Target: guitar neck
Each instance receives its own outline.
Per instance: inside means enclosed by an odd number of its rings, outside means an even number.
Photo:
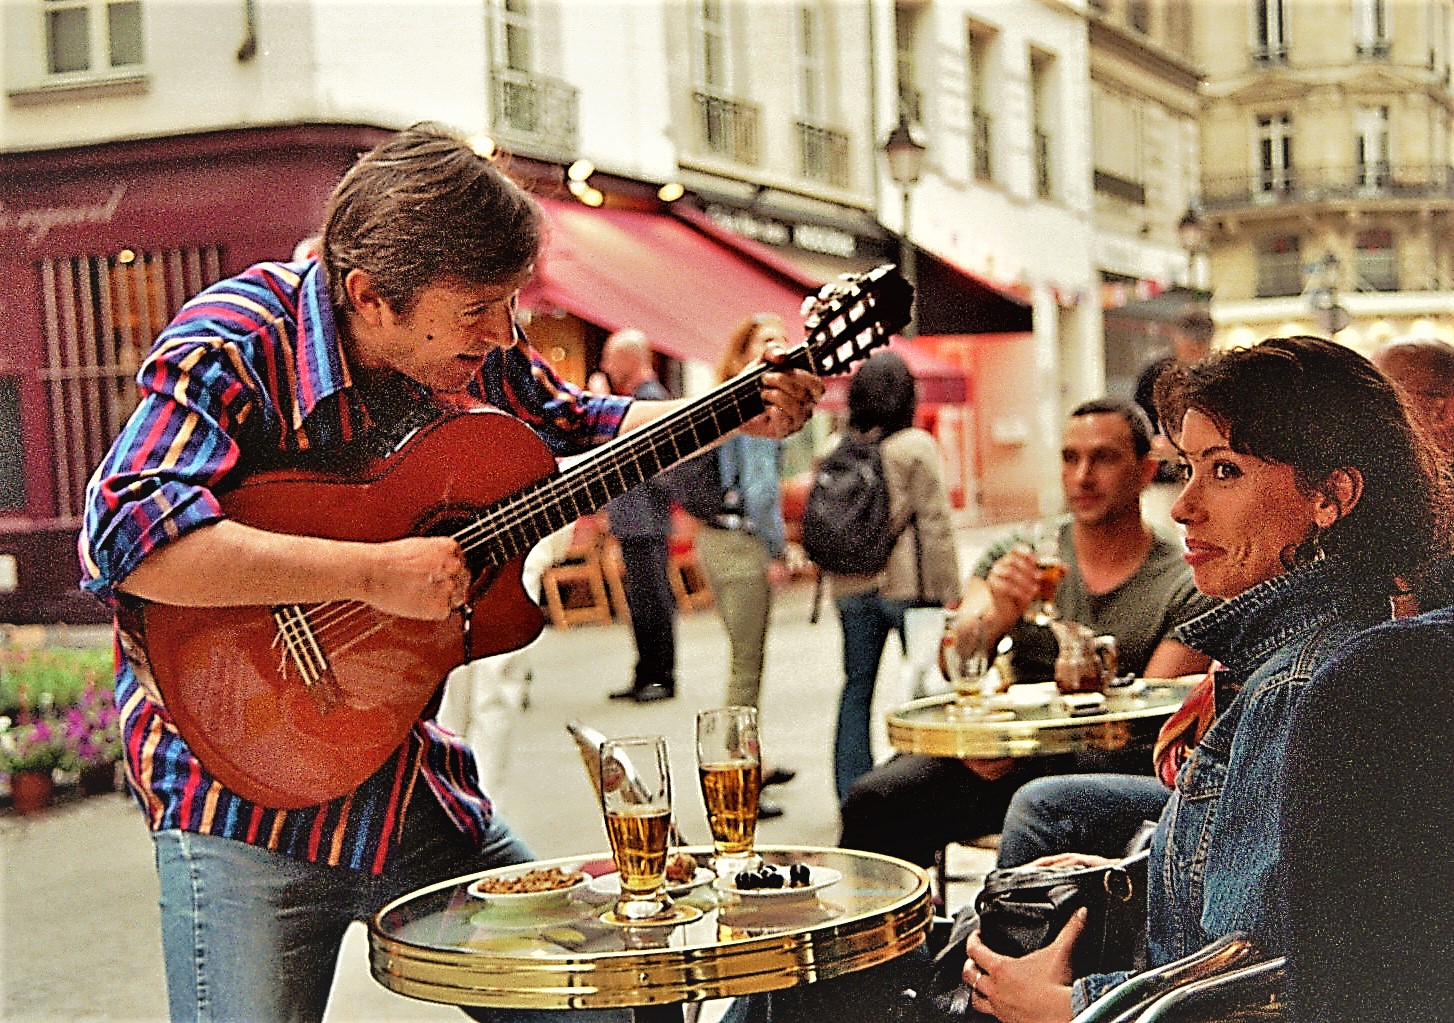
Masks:
[[[599,509],[643,482],[704,449],[764,410],[760,381],[767,368],[760,365],[724,383],[694,401],[610,441],[570,464],[564,471],[548,477],[499,502],[454,536],[467,551],[482,556],[485,562],[499,564],[525,552],[548,535]],[[807,365],[806,346],[800,346],[789,354],[790,365]]]
[[[525,552],[548,535],[597,510],[658,473],[695,454],[764,411],[760,382],[768,369],[806,369],[821,376],[842,373],[909,321],[913,290],[892,265],[886,265],[820,290],[805,325],[807,340],[791,349],[780,366],[758,365],[721,384],[698,399],[602,445],[558,473],[542,479],[494,505],[454,537],[477,564],[502,564]]]

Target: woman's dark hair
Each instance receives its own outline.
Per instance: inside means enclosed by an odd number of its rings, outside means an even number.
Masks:
[[[850,382],[848,398],[849,426],[856,431],[865,432],[877,428],[886,436],[913,425],[917,403],[914,378],[906,363],[896,352],[880,350],[860,366]]]
[[[419,124],[391,136],[359,159],[338,184],[328,202],[321,251],[333,304],[342,309],[350,305],[343,282],[351,269],[368,271],[385,302],[397,313],[408,314],[421,289],[449,276],[474,284],[499,284],[530,269],[541,247],[542,215],[535,202],[465,141],[435,125]]]
[[[1431,557],[1446,553],[1449,547],[1449,500],[1435,445],[1413,423],[1393,386],[1369,361],[1344,345],[1315,336],[1271,338],[1254,346],[1220,351],[1193,365],[1170,367],[1157,382],[1155,397],[1159,419],[1178,435],[1186,412],[1195,409],[1216,423],[1234,451],[1292,467],[1296,484],[1308,494],[1319,489],[1338,469],[1355,468],[1362,477],[1363,493],[1353,509],[1330,527],[1283,554],[1288,569],[1311,561],[1320,549],[1383,582],[1412,570]]]

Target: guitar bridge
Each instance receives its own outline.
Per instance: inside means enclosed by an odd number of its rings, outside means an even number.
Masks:
[[[287,680],[290,676],[289,665],[296,671],[296,675],[312,698],[319,713],[325,715],[336,707],[342,695],[337,680],[314,630],[306,609],[301,604],[275,605],[271,611],[278,629],[272,646],[280,650],[279,677]]]

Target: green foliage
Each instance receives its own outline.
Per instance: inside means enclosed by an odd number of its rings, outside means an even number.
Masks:
[[[113,668],[111,648],[51,648],[30,650],[0,649],[0,714],[19,720],[32,710],[42,713],[62,712],[67,708],[87,704],[89,696],[87,688],[110,691]]]

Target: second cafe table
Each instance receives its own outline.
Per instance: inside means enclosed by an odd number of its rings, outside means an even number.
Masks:
[[[1100,750],[1118,750],[1154,741],[1163,722],[1181,705],[1194,683],[1159,679],[1140,681],[1128,691],[1113,688],[1108,692],[1104,709],[1100,713],[1072,716],[1057,697],[1046,704],[1012,707],[991,715],[958,717],[952,713],[953,696],[936,696],[914,701],[891,712],[886,720],[890,744],[900,752],[955,758],[1029,757]]]
[[[544,912],[518,913],[493,909],[465,892],[469,883],[485,875],[518,873],[520,866],[469,875],[429,886],[386,905],[370,922],[371,967],[376,980],[395,992],[420,999],[459,1005],[546,1009],[659,1006],[782,989],[832,978],[892,960],[922,944],[933,916],[927,875],[919,867],[873,853],[813,847],[765,846],[757,850],[768,863],[831,868],[843,874],[840,882],[804,898],[744,898],[718,893],[709,883],[677,900],[704,909],[702,918],[681,926],[623,928],[599,920],[613,898],[565,898]],[[576,856],[534,864],[572,868],[603,857]],[[685,849],[705,862],[710,849]]]

